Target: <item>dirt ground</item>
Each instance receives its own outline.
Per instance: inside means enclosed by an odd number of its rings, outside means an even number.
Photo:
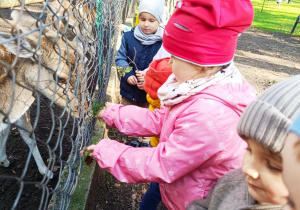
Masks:
[[[240,36],[234,61],[248,82],[252,84],[259,94],[264,90],[273,84],[289,77],[300,73],[300,37],[292,37],[288,35],[267,32],[258,30],[254,28],[250,28]],[[107,172],[97,167],[96,172],[97,176],[93,180],[92,184],[94,187],[90,195],[86,209],[108,210],[113,209],[119,210],[128,209],[138,209],[138,205],[149,184],[128,184],[120,182]],[[112,71],[111,78],[108,91],[114,102],[118,101],[118,83],[116,78],[115,71]],[[110,130],[108,134],[109,138],[118,140],[121,142],[128,144],[128,138],[114,130]],[[162,203],[158,210],[163,210],[167,208]]]
[[[271,85],[277,82],[296,74],[300,74],[300,37],[294,37],[277,33],[268,33],[250,27],[239,39],[236,55],[234,60],[244,76],[256,89],[260,93]],[[90,195],[86,209],[111,210],[138,209],[138,205],[149,184],[129,184],[121,183],[108,173],[98,167],[96,169],[98,176],[95,176],[92,183],[93,191]],[[28,147],[21,139],[19,132],[13,127],[7,145],[7,153],[11,162],[11,166],[7,168],[0,167],[0,174],[9,176],[20,177],[28,154]],[[34,160],[31,160],[25,178],[27,182],[16,209],[38,209],[40,204],[42,191],[36,184],[42,181],[42,177],[39,173],[35,164]],[[11,208],[21,186],[13,179],[0,178],[0,210],[11,209]],[[48,112],[42,112],[40,120],[35,134],[37,138],[42,140],[47,139],[49,131],[49,127],[52,123]],[[118,92],[118,83],[115,71],[112,71],[111,80],[109,85],[110,95],[113,101],[117,101],[119,97]],[[120,140],[121,142],[128,143],[128,137],[119,134],[116,130],[111,130],[109,133],[110,138]],[[62,161],[67,160],[71,147],[71,143],[65,138],[63,147],[66,151],[63,152]],[[53,179],[47,183],[51,194],[51,189],[54,189],[58,179],[58,172],[56,172]],[[45,162],[48,158],[47,149],[38,143],[38,146]],[[72,124],[66,126],[65,131],[67,135],[72,133]],[[32,121],[35,119],[36,107],[32,106],[31,117]],[[46,106],[48,102],[46,99],[42,99],[42,106]],[[55,142],[51,142],[49,147],[54,148]],[[162,203],[159,210],[166,209]],[[58,137],[54,135],[54,140]],[[57,108],[58,112],[62,111]],[[56,125],[58,130],[59,125]]]
[[[77,135],[76,129],[73,130],[74,125],[70,120],[65,125],[64,134],[59,134],[60,127],[58,119],[54,124],[55,128],[47,148],[44,143],[49,139],[52,126],[51,112],[48,106],[50,102],[47,98],[41,96],[40,103],[40,115],[36,129],[34,133],[37,140],[37,145],[41,155],[46,165],[49,157],[49,148],[55,150],[56,160],[52,180],[45,180],[38,170],[33,157],[31,157],[26,171],[25,172],[29,150],[29,148],[22,138],[19,131],[13,126],[6,145],[6,153],[10,162],[10,166],[6,168],[1,166],[0,167],[0,210],[8,210],[12,208],[19,192],[21,192],[19,200],[15,209],[29,210],[38,209],[45,209],[52,196],[53,190],[56,186],[59,180],[59,167],[67,161],[72,148],[72,144],[70,140],[70,136]],[[35,102],[30,109],[30,115],[32,124],[33,126],[37,113],[37,103]],[[53,111],[57,116],[64,111],[63,109],[55,105],[53,107]],[[57,149],[57,139],[59,139],[62,138],[61,145]],[[61,119],[62,122],[67,122],[67,116],[63,115]],[[22,174],[24,174],[23,182],[18,182],[18,178],[22,178]],[[42,187],[50,191],[45,193]],[[22,190],[22,184],[24,185]]]
[[[234,59],[236,64],[248,82],[254,86],[256,90],[260,93],[268,87],[273,84],[289,77],[300,73],[300,37],[292,37],[288,35],[277,33],[272,33],[258,30],[254,28],[250,28],[240,36],[238,43],[236,54]]]

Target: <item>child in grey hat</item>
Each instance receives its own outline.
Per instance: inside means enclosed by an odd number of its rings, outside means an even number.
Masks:
[[[215,186],[205,199],[200,199],[193,202],[188,206],[187,210],[204,209],[228,209],[232,210],[241,209],[282,209],[283,205],[287,203],[288,191],[282,179],[282,152],[288,128],[296,118],[300,112],[300,74],[284,81],[277,83],[264,92],[258,99],[250,104],[245,110],[240,119],[237,129],[240,136],[247,142],[248,146],[243,159],[242,168],[231,171],[218,180]]]

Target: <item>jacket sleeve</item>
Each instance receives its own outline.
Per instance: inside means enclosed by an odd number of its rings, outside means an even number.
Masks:
[[[214,158],[213,163],[218,165],[224,160],[219,159],[220,147],[219,140],[222,140],[220,136],[216,136],[211,130],[210,126],[207,126],[207,119],[212,116],[203,116],[199,117],[199,112],[190,112],[177,119],[174,127],[166,142],[160,142],[156,148],[135,148],[125,145],[113,140],[102,139],[96,146],[93,154],[100,167],[107,170],[115,176],[119,181],[130,183],[153,182],[166,183],[170,183],[180,178],[190,172],[203,165],[203,173],[211,173],[211,171],[207,170],[210,160]],[[140,113],[136,113],[142,120],[144,116],[140,116]],[[133,120],[131,117],[129,120]]]
[[[118,104],[111,104],[104,113],[103,118],[108,125],[113,128],[118,128],[119,131],[127,135],[136,136],[155,136],[160,134],[164,117],[165,111],[165,107],[160,108],[162,109],[157,109],[153,112],[146,108],[142,108],[137,106],[125,106]]]
[[[117,54],[115,62],[118,67],[126,68],[129,67],[129,63],[127,61],[127,52],[126,43],[124,35],[123,36],[121,40],[121,45],[117,53]],[[128,77],[132,75],[135,75],[132,69],[130,72],[126,73],[124,77],[127,82]]]

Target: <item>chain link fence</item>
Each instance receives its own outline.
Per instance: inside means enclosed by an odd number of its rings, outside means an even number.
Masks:
[[[123,16],[122,12],[127,4],[126,0],[5,0],[0,2],[0,169],[0,209],[67,209],[77,184],[82,165],[79,151],[90,143],[95,124],[92,107],[97,103],[105,101],[106,90],[113,60],[118,33],[117,26]]]
[[[172,15],[175,10],[176,5],[177,1],[178,0],[165,0],[165,6],[167,7],[170,17]]]

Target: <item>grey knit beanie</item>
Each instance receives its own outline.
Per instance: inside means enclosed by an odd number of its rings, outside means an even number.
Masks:
[[[146,12],[149,13],[155,17],[158,21],[160,24],[163,20],[162,17],[164,12],[164,8],[165,2],[164,0],[141,0],[139,4],[139,11],[138,9],[139,16],[142,12]]]
[[[300,75],[297,75],[276,84],[270,87],[259,96],[258,99],[247,106],[239,121],[237,128],[238,132],[241,137],[249,138],[254,140],[271,150],[273,152],[281,155],[285,138],[287,134],[287,129],[296,118],[300,112]]]

